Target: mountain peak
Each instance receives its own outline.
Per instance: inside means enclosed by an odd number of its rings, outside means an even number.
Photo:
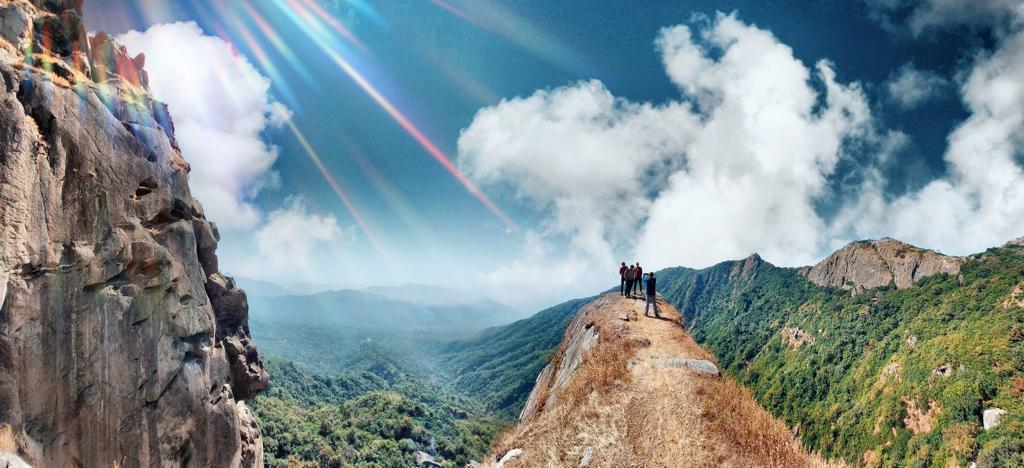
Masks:
[[[889,237],[885,237],[877,240],[864,240],[852,242],[812,267],[801,269],[801,274],[805,275],[810,281],[818,285],[851,289],[855,292],[885,286],[893,281],[898,289],[910,288],[923,278],[939,273],[958,274],[965,258],[949,256],[930,250],[917,247]]]
[[[759,267],[766,262],[756,253],[755,253],[742,260],[733,262],[733,266],[729,276],[730,281],[740,278],[747,281],[751,280],[756,274]]]

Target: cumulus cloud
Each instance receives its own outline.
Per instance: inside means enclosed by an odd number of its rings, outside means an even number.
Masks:
[[[305,269],[311,264],[312,254],[319,244],[350,238],[351,232],[342,230],[334,216],[330,215],[324,216],[308,213],[304,202],[300,199],[294,199],[284,208],[273,211],[268,215],[266,223],[256,231],[256,247],[261,257],[267,261],[265,267],[275,268],[285,266]]]
[[[117,38],[133,54],[146,53],[151,90],[157,99],[167,103],[174,119],[177,139],[183,155],[192,167],[190,185],[211,218],[223,229],[250,229],[260,221],[260,212],[250,201],[263,188],[274,180],[271,168],[278,154],[277,148],[266,144],[261,137],[263,132],[282,123],[290,117],[289,109],[272,99],[269,94],[271,83],[244,57],[235,53],[230,44],[219,38],[205,35],[195,23],[156,24],[145,32],[131,31]]]
[[[885,88],[890,100],[900,108],[906,110],[914,109],[939,96],[947,90],[949,83],[942,77],[932,72],[916,68],[912,63],[908,63],[897,70],[885,83]]]
[[[547,215],[543,229],[527,242],[526,252],[514,266],[495,272],[495,279],[532,277],[552,268],[580,279],[607,285],[607,275],[598,275],[619,263],[616,254],[631,263],[634,256],[652,268],[673,265],[701,266],[758,252],[783,265],[803,264],[815,259],[824,241],[825,223],[814,210],[815,201],[826,195],[828,178],[842,156],[846,139],[872,137],[869,107],[860,86],[839,83],[829,62],[820,62],[811,69],[794,57],[791,49],[767,31],[745,24],[732,15],[720,15],[706,28],[673,27],[663,30],[656,41],[669,77],[680,88],[681,98],[658,106],[615,97],[598,81],[588,81],[509,100],[481,111],[459,139],[459,162],[468,173],[486,183],[505,183]],[[538,247],[559,237],[568,238],[568,249],[560,253]]]
[[[861,236],[894,235],[903,239],[958,254],[972,253],[1021,235],[1024,228],[1024,170],[1021,166],[1021,156],[1024,152],[1024,30],[1003,38],[993,53],[979,56],[959,91],[971,116],[951,133],[945,158],[950,174],[932,182],[919,191],[888,202],[877,179],[866,182],[860,202],[843,213],[841,221],[847,223]]]
[[[321,215],[310,213],[303,198],[293,197],[282,207],[269,213],[264,224],[255,232],[254,239],[256,249],[245,260],[234,266],[236,271],[243,276],[281,282],[286,285],[297,281],[317,278],[319,260],[324,257],[321,253],[347,247],[353,242],[355,233],[353,228],[342,229],[333,215]]]

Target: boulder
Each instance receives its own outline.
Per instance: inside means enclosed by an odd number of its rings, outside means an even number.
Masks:
[[[952,364],[944,364],[932,370],[931,374],[934,376],[948,377],[952,374],[954,370]]]
[[[993,429],[999,426],[1007,412],[1000,408],[991,408],[983,411],[983,426],[986,431]]]
[[[671,368],[686,367],[699,373],[716,377],[720,376],[720,371],[716,364],[708,360],[692,359],[664,358],[654,360],[654,364],[658,367],[665,368]]]
[[[505,464],[511,461],[516,459],[522,455],[523,450],[519,448],[514,448],[505,453],[499,460],[497,463],[497,467],[501,467]]]
[[[790,347],[795,348],[799,348],[804,345],[814,345],[816,342],[815,338],[808,332],[796,327],[784,327],[780,332],[785,343]]]
[[[436,460],[434,456],[422,451],[416,451],[414,454],[416,460],[416,464],[421,466],[438,467],[444,466]]]

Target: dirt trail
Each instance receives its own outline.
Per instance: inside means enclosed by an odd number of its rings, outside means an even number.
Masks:
[[[573,363],[563,358],[581,351],[569,349],[568,343],[587,341],[571,339],[573,334],[597,332],[597,343],[584,351],[582,363],[572,369],[568,382],[538,381],[539,410],[528,414],[520,425],[499,437],[492,448],[492,464],[512,449],[522,449],[521,455],[504,463],[507,467],[562,466],[622,466],[651,467],[716,466],[825,466],[820,459],[804,452],[785,426],[756,404],[747,391],[728,378],[699,370],[701,362],[692,367],[689,360],[715,361],[713,357],[694,342],[680,325],[678,312],[666,302],[658,301],[662,318],[644,317],[643,300],[626,299],[614,293],[605,295],[583,309],[570,324],[565,341],[552,362],[554,373]]]

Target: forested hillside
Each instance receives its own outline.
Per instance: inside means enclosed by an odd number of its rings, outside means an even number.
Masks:
[[[958,275],[939,274],[923,279],[914,287],[898,290],[894,284],[853,294],[850,290],[815,286],[794,269],[776,268],[755,256],[741,262],[728,262],[700,271],[682,268],[665,270],[660,278],[663,295],[678,307],[694,337],[717,356],[721,366],[750,388],[760,403],[797,429],[806,445],[828,457],[871,465],[946,466],[953,463],[965,466],[976,460],[979,466],[1019,466],[1024,464],[1024,398],[1024,248],[1009,246],[988,251],[965,261]],[[999,426],[984,429],[985,413],[1002,415]]]
[[[318,466],[322,467],[367,466],[385,467],[414,465],[416,450],[434,453],[445,461],[444,466],[464,466],[472,457],[480,458],[502,424],[486,412],[472,399],[420,378],[404,375],[387,379],[371,372],[345,372],[328,377],[306,371],[292,362],[269,359],[266,363],[273,376],[269,390],[254,401],[253,410],[263,430],[266,461],[269,466]]]
[[[410,323],[400,322],[377,335],[370,327],[347,329],[336,322],[347,319],[329,318],[321,328],[309,323],[288,325],[284,319],[277,320],[282,327],[271,330],[265,322],[261,327],[269,336],[290,342],[309,340],[309,345],[299,348],[315,352],[314,343],[324,347],[325,355],[310,359],[294,350],[283,354],[299,357],[297,362],[281,359],[273,345],[266,363],[272,374],[269,389],[254,402],[253,409],[263,428],[267,461],[270,466],[290,466],[316,463],[323,467],[350,466],[413,466],[415,450],[437,454],[446,466],[463,466],[471,459],[481,459],[498,430],[514,422],[533,385],[534,379],[562,338],[566,323],[590,298],[564,303],[512,324],[488,329],[470,338],[448,343],[439,336],[422,337],[414,330],[395,330]],[[429,349],[432,356],[408,357]],[[330,362],[331,356],[344,356],[343,362]],[[398,336],[407,336],[413,341],[402,343]],[[345,342],[359,335],[354,344]],[[349,370],[331,371],[342,366]],[[422,317],[411,324],[423,323]]]
[[[490,329],[471,339],[453,342],[445,348],[442,366],[451,377],[453,386],[476,398],[490,411],[502,418],[513,419],[517,417],[531,390],[537,376],[561,341],[567,324],[579,309],[594,299],[594,297],[569,301],[542,311],[532,317],[501,327]]]

